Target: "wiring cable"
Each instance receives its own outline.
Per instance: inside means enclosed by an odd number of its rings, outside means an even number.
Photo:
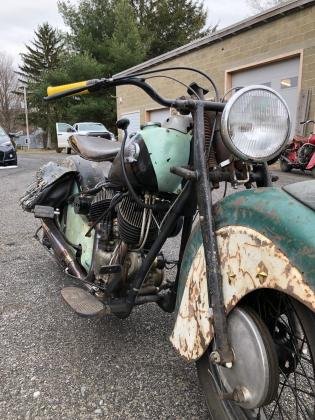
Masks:
[[[148,74],[152,74],[160,72],[162,72],[174,70],[184,70],[193,72],[197,73],[201,75],[209,81],[212,86],[215,93],[216,99],[217,100],[219,100],[219,93],[218,89],[216,85],[210,76],[209,76],[204,72],[198,69],[192,68],[193,67],[179,66],[175,66],[173,67],[168,67],[155,70],[152,70],[140,72],[136,72],[128,74],[128,77],[132,77],[141,76]],[[115,80],[118,80],[123,77],[117,77],[119,78],[115,78]]]
[[[173,77],[169,76],[162,75],[158,75],[156,76],[151,76],[144,79],[145,81],[156,78],[163,78],[171,80],[176,82],[188,89],[190,89],[197,98],[199,100],[201,100],[200,96],[197,94],[195,90],[188,85],[181,81]]]

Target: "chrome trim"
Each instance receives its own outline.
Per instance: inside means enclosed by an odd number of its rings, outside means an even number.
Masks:
[[[221,133],[224,144],[229,149],[232,154],[245,161],[264,162],[270,160],[276,156],[282,151],[289,141],[292,123],[289,109],[286,103],[282,97],[273,89],[264,85],[250,85],[239,90],[232,96],[226,104],[221,117]],[[287,132],[283,143],[280,148],[271,155],[267,156],[263,158],[256,158],[243,154],[233,143],[230,137],[228,129],[228,121],[230,112],[232,107],[240,97],[250,91],[254,91],[255,90],[264,90],[269,92],[273,94],[282,102],[286,109],[288,114],[288,123]]]

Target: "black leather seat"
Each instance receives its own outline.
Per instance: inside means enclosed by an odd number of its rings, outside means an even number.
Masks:
[[[115,157],[119,151],[121,147],[121,143],[97,137],[93,137],[78,135],[71,135],[68,141],[72,149],[79,154],[82,158],[93,161],[113,161]]]
[[[315,180],[306,180],[308,181],[304,181],[284,186],[283,188],[286,192],[305,205],[314,210],[315,210]]]

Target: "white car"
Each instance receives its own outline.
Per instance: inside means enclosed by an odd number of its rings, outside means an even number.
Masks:
[[[80,122],[75,124],[74,123],[73,127],[78,134],[81,135],[85,135],[89,136],[106,138],[106,139],[115,141],[116,140],[114,134],[109,131],[102,123],[92,122]]]
[[[114,134],[109,131],[103,124],[95,122],[87,122],[77,123],[72,126],[68,123],[58,122],[57,124],[56,122],[57,142],[58,146],[57,151],[59,154],[64,148],[69,155],[71,152],[71,147],[69,147],[68,138],[74,133],[81,135],[83,135],[95,137],[99,137],[114,141],[116,140]]]
[[[76,133],[76,130],[69,124],[61,122],[56,123],[57,141],[57,153],[61,153],[62,149],[66,149],[67,154],[71,154],[71,147],[69,146],[68,139],[71,135],[71,134]]]

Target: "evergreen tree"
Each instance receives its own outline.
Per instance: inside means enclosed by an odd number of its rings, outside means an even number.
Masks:
[[[204,36],[211,32],[215,31],[217,26],[206,28],[207,13],[203,6],[203,2],[200,3],[192,0],[150,0],[150,6],[146,10],[146,15],[144,20],[142,20],[142,26],[144,26],[150,39],[150,45],[147,54],[147,58],[151,58],[172,50]]]
[[[129,44],[129,52],[132,45],[132,38],[137,41],[133,50],[135,54],[127,54],[131,60],[120,58],[119,68],[123,65],[127,68],[141,61],[164,53],[201,37],[216,29],[216,27],[206,28],[207,13],[204,8],[203,3],[193,0],[127,0],[123,2],[111,0],[80,0],[76,6],[68,0],[58,2],[60,13],[71,31],[70,38],[73,45],[77,51],[86,52],[90,54],[100,62],[105,64],[106,74],[113,74],[115,70],[115,63],[113,63],[113,45],[118,43],[122,47],[122,38],[125,37],[124,45]],[[132,6],[134,13],[132,13],[128,3]],[[119,7],[120,16],[116,13]],[[128,34],[128,25],[131,29]],[[139,49],[143,50],[141,55]],[[115,54],[115,59],[119,58]],[[118,21],[120,26],[116,25]]]
[[[56,138],[55,123],[62,121],[72,124],[76,122],[89,120],[102,122],[108,127],[113,128],[113,123],[115,116],[115,103],[113,98],[108,99],[103,92],[98,94],[78,95],[75,97],[70,97],[48,103],[42,100],[47,93],[47,87],[70,83],[74,81],[87,80],[102,77],[103,73],[103,66],[90,56],[83,54],[79,55],[68,55],[64,57],[62,67],[48,71],[42,74],[39,81],[30,82],[28,87],[30,92],[29,97],[30,121],[35,124],[43,128],[46,132],[50,132],[53,142]]]
[[[38,88],[45,79],[47,72],[57,69],[60,64],[64,46],[61,34],[47,23],[43,23],[34,31],[35,35],[33,40],[30,45],[26,45],[27,53],[21,53],[22,63],[19,67],[18,75],[22,76],[22,81],[28,85],[29,91],[28,95],[30,108],[33,106],[36,111],[33,115],[33,123],[38,126],[42,127],[46,131],[47,143],[45,146],[52,149],[54,142],[52,135],[51,112],[52,106],[43,103],[42,98],[39,102],[36,94]]]
[[[41,75],[44,72],[58,67],[63,49],[63,42],[62,37],[57,30],[52,27],[47,23],[43,23],[35,31],[34,39],[30,45],[26,45],[27,53],[21,53],[22,63],[19,67],[20,71],[18,73],[27,82],[38,79]]]
[[[114,17],[115,4],[115,0],[81,0],[75,5],[68,0],[58,2],[59,11],[62,16],[65,23],[70,29],[70,33],[68,36],[68,40],[74,50],[79,53],[85,53],[89,54],[99,62],[104,65],[104,70],[106,75],[112,75],[112,63],[108,56],[108,51],[110,42],[114,29],[115,15]]]
[[[109,44],[109,57],[113,64],[113,72],[116,73],[134,65],[135,65],[144,60],[146,53],[143,45],[141,41],[140,34],[137,25],[134,10],[128,0],[118,0],[114,12],[114,18],[115,28]]]

